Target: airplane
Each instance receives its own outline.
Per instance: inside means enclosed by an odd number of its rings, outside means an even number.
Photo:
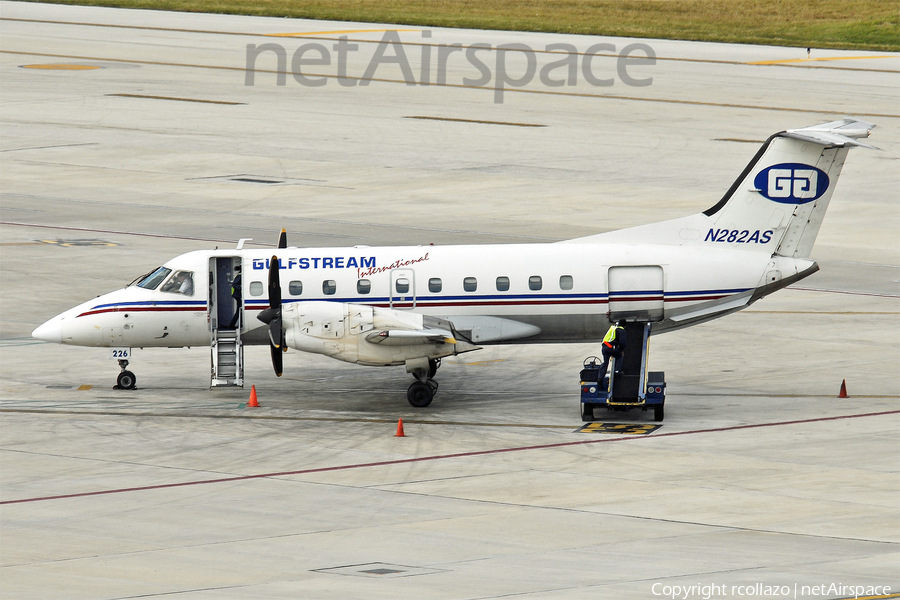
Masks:
[[[611,323],[621,320],[644,325],[648,336],[676,330],[728,315],[814,273],[819,267],[809,256],[850,147],[876,148],[862,141],[876,125],[848,116],[842,120],[776,133],[767,139],[720,200],[708,210],[686,217],[554,243],[476,245],[309,248],[288,247],[283,229],[275,251],[243,248],[244,239],[233,249],[193,251],[177,257],[120,289],[81,303],[40,325],[32,334],[35,339],[64,344],[110,348],[120,367],[116,388],[134,389],[137,378],[127,368],[132,348],[211,346],[211,385],[243,385],[243,345],[269,345],[274,371],[281,377],[284,353],[289,348],[366,366],[404,366],[414,378],[406,397],[414,407],[429,406],[438,387],[434,378],[442,358],[475,350],[486,344],[600,342]]]

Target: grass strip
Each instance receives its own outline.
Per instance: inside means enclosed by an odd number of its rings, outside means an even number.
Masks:
[[[175,11],[215,13],[458,28],[504,30],[792,46],[801,48],[900,51],[900,2],[894,0],[396,0],[195,0],[49,0],[54,3]]]

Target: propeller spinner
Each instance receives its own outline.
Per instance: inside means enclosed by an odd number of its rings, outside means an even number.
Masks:
[[[286,349],[284,345],[284,334],[282,320],[282,313],[281,290],[279,278],[279,259],[273,255],[270,262],[268,287],[269,301],[269,307],[260,312],[256,317],[261,321],[267,324],[270,343],[270,351],[273,367],[277,376],[281,378],[283,371],[283,353]]]

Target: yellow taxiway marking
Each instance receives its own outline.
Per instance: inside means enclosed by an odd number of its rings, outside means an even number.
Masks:
[[[342,34],[365,33],[373,33],[393,31],[402,32],[421,31],[417,29],[357,29],[355,30],[316,31],[310,32],[282,33],[268,34],[263,34],[268,37],[295,37],[308,36],[329,35]]]
[[[654,424],[634,424],[593,422],[589,423],[576,430],[577,433],[608,433],[638,435],[646,435],[660,428],[662,425]]]
[[[671,98],[638,97],[607,94],[599,94],[516,88],[508,88],[506,92],[572,97],[594,98],[602,100],[611,100],[674,104],[693,106],[708,106],[743,109],[823,114],[845,115],[845,111],[837,112],[827,110],[808,108],[722,103]],[[5,54],[77,59],[134,64],[178,67],[246,72],[246,68],[234,66],[167,62],[112,58],[88,57],[69,55],[6,50],[0,50],[0,54]],[[463,89],[491,90],[491,88],[461,84],[428,83],[422,85]],[[347,76],[347,80],[382,82],[408,85],[406,81],[400,79],[351,77]],[[871,113],[861,112],[855,116],[866,117],[898,118],[898,114]],[[312,77],[340,78],[337,74],[326,73],[306,73]],[[280,71],[256,68],[255,73],[278,73]],[[366,40],[353,40],[361,42]]]
[[[87,391],[92,389],[93,387],[93,385],[81,385],[80,387],[79,385],[78,391]]]
[[[73,71],[82,70],[92,70],[103,68],[99,66],[68,64],[34,64],[30,65],[22,65],[22,68],[52,70],[69,70]]]
[[[865,56],[843,57],[827,57],[811,59],[792,59],[765,61],[748,62],[747,65],[770,65],[796,63],[832,61],[843,60],[860,60],[871,59],[888,58],[890,56],[880,55],[878,56]]]

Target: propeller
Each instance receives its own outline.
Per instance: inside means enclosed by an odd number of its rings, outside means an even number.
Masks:
[[[277,246],[278,249],[282,249],[287,248],[287,238],[286,231],[283,227],[279,236]]]
[[[268,331],[270,343],[270,351],[273,367],[277,376],[281,378],[283,370],[283,364],[284,338],[282,315],[281,289],[279,279],[279,260],[276,256],[272,256],[269,268],[269,280],[268,284],[269,306],[257,315],[258,319],[269,326]]]

